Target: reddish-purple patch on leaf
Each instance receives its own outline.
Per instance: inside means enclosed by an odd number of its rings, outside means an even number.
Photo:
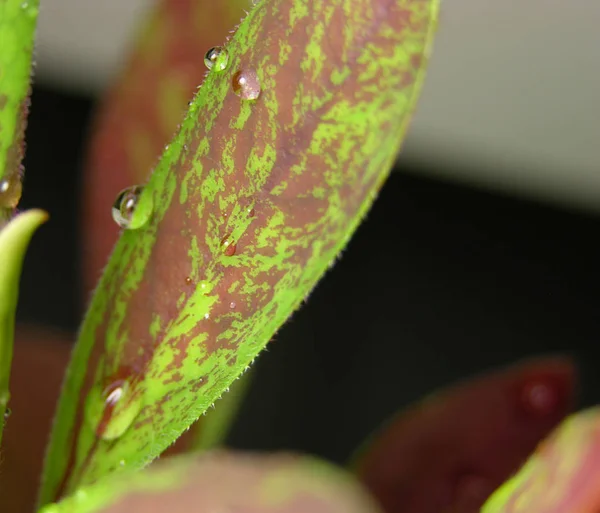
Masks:
[[[494,490],[518,469],[539,443],[562,420],[572,407],[575,384],[575,367],[568,359],[550,358],[522,364],[468,382],[432,398],[414,407],[386,428],[362,457],[358,469],[359,475],[385,508],[386,513],[475,513]]]

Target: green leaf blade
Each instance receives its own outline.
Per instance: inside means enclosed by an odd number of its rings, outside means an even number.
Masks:
[[[148,224],[141,229],[125,231],[118,242],[84,322],[60,402],[45,469],[42,503],[125,467],[141,468],[157,456],[214,402],[247,367],[294,310],[298,308],[347,243],[386,178],[399,149],[422,82],[438,10],[437,0],[270,1],[259,2],[226,45],[230,62],[225,72],[212,71],[199,91],[180,130],[151,177],[142,197],[155,206]],[[100,397],[97,391],[121,380],[129,382],[127,395],[99,422],[89,422],[85,414]],[[259,99],[243,102],[231,89],[236,72],[254,70],[262,84]],[[97,437],[109,427],[119,432],[135,410],[135,419],[112,441]]]
[[[38,11],[38,0],[0,0],[0,185],[3,180],[9,179],[14,182],[9,191],[0,190],[0,209],[13,209],[20,198],[20,167],[24,151],[24,135],[28,105],[33,47]],[[7,217],[1,211],[0,217]]]
[[[36,229],[47,220],[47,214],[40,210],[29,210],[13,218],[4,228],[0,229],[0,443],[4,424],[4,415],[9,399],[9,384],[13,350],[15,319],[18,297],[19,282],[23,262],[28,245]]]

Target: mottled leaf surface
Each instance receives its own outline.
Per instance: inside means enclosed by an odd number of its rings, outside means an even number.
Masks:
[[[509,481],[494,494],[482,509],[482,513],[597,513],[600,509],[600,408],[596,407],[576,414],[567,419],[549,438],[542,443],[520,472]]]
[[[25,1],[21,0],[0,0],[0,227],[18,203],[21,195],[21,172],[20,168],[24,150],[24,133],[26,121],[31,70],[32,55],[38,10],[38,0]]]
[[[251,0],[159,0],[142,23],[123,69],[110,89],[103,98],[93,120],[91,137],[86,160],[82,207],[83,220],[82,241],[84,279],[86,292],[93,291],[118,237],[118,228],[111,218],[110,208],[120,190],[132,185],[146,182],[164,149],[176,132],[194,95],[208,72],[202,60],[205,54],[211,47],[221,45],[251,6]]]
[[[47,214],[39,210],[29,210],[13,218],[5,227],[0,229],[0,443],[2,439],[5,410],[9,400],[9,384],[13,350],[15,320],[21,271],[27,248],[35,231],[47,218]]]
[[[151,10],[147,19],[143,22],[123,71],[105,96],[95,117],[86,163],[82,207],[82,250],[85,293],[89,293],[94,288],[119,234],[118,227],[111,217],[111,206],[120,191],[128,186],[146,182],[164,148],[176,131],[197,89],[208,73],[202,59],[209,49],[223,43],[251,6],[251,0],[160,0]],[[233,420],[250,374],[246,375],[232,386],[237,392],[225,395],[219,403],[219,409],[210,409],[168,452],[176,452],[213,447],[223,441]]]
[[[397,154],[420,88],[439,5],[436,0],[367,0],[303,1],[265,0],[258,3],[225,46],[230,57],[225,71],[212,70],[195,98],[177,136],[168,147],[142,195],[136,221],[149,217],[143,228],[125,231],[118,241],[83,324],[59,404],[44,475],[42,503],[111,473],[146,465],[176,439],[243,372],[286,319],[299,306],[344,247],[374,199]],[[259,77],[261,91],[258,99],[243,101],[231,87],[241,71],[245,78]]]

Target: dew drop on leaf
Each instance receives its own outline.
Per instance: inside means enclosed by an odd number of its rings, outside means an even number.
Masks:
[[[0,179],[0,207],[10,209],[15,208],[18,204],[20,200],[22,192],[22,184],[20,179],[16,173]]]
[[[235,243],[231,237],[231,235],[226,235],[221,241],[221,245],[223,249],[224,254],[227,256],[231,256],[235,255],[237,248],[236,244]]]
[[[98,437],[105,440],[114,440],[123,435],[131,425],[141,409],[143,397],[140,390],[133,390],[129,381],[118,378],[103,389],[96,385],[91,391],[86,404],[86,417]]]
[[[121,228],[128,229],[138,229],[145,225],[151,216],[153,206],[151,196],[147,194],[142,202],[142,196],[143,186],[134,186],[123,190],[119,193],[112,207],[112,216],[114,220]]]
[[[222,243],[223,251],[224,255],[229,257],[234,256],[236,252],[237,248],[236,244],[232,241],[229,239],[225,239]]]
[[[88,494],[87,491],[80,488],[75,491],[74,496],[75,500],[79,502],[83,502],[84,501],[88,498]]]
[[[224,250],[224,254],[229,257],[234,256],[236,252],[237,248],[237,247],[235,243],[231,243],[227,245]]]
[[[210,70],[214,68],[217,71],[222,71],[226,69],[229,59],[227,51],[223,47],[217,46],[208,50],[204,57],[204,62],[207,68]]]
[[[547,415],[553,413],[556,409],[558,400],[557,393],[552,389],[552,384],[540,380],[527,383],[524,387],[522,393],[522,405],[527,413],[539,415]]]
[[[32,18],[36,17],[38,14],[38,8],[34,5],[33,5],[26,1],[21,3],[21,9],[26,12],[27,15]]]
[[[259,97],[261,90],[260,82],[255,70],[249,69],[240,70],[235,73],[232,79],[232,85],[234,93],[239,96],[244,100],[255,100]]]

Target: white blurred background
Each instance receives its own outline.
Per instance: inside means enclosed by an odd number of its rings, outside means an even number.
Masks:
[[[440,25],[424,93],[403,154],[416,163],[436,164],[423,166],[449,178],[581,209],[600,211],[600,0],[444,0]],[[43,0],[39,25],[37,52],[37,80],[76,91],[98,94],[118,71],[139,16],[152,4],[152,0]]]

